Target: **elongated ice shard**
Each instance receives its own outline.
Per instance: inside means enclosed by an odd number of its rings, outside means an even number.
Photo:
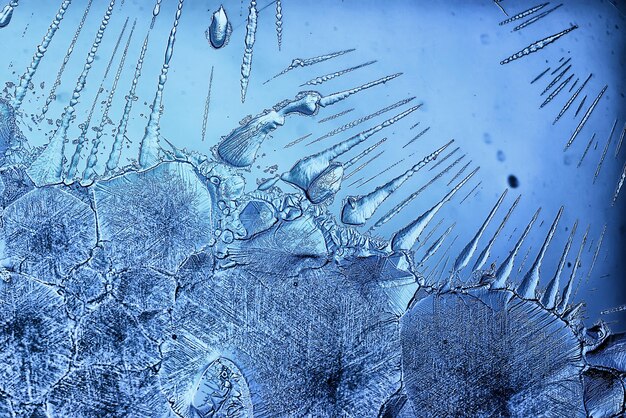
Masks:
[[[312,136],[312,132],[308,134],[304,135],[286,144],[284,148],[288,148],[297,144]]]
[[[541,206],[535,213],[531,220],[527,225],[525,229],[506,259],[497,270],[494,282],[490,285],[493,289],[502,289],[506,288],[508,279],[513,268],[514,262],[524,240],[530,231],[541,210]]]
[[[70,165],[65,176],[66,179],[73,180],[77,173],[77,168],[79,163],[82,150],[87,141],[86,137],[94,110],[98,101],[100,93],[104,90],[103,87],[108,73],[105,70],[105,74],[93,102],[86,122],[84,122],[76,145],[75,151],[70,161]],[[113,93],[120,77],[121,73],[136,24],[136,20],[135,20],[128,38],[120,61],[109,97],[109,100],[106,101],[109,107],[112,101],[112,97],[111,93]],[[127,19],[118,38],[117,44],[113,51],[109,61],[109,65],[112,64],[119,44],[125,31],[129,19]],[[104,116],[101,120],[100,125],[103,124],[102,120],[107,120],[108,110],[105,110]],[[102,129],[102,125],[97,131],[100,133]]]
[[[557,307],[557,312],[563,313],[567,307],[570,298],[572,294],[574,281],[576,277],[577,272],[579,268],[582,255],[587,239],[590,227],[589,224],[582,238],[578,253],[568,280],[563,290],[563,294],[559,303]]]
[[[579,105],[578,106],[576,111],[574,115],[574,118],[576,118],[580,112],[582,108],[583,107],[587,97],[587,95],[585,95],[582,99]]]
[[[246,28],[245,45],[241,69],[241,78],[240,82],[241,86],[241,99],[242,103],[245,102],[245,99],[251,71],[252,60],[254,43],[255,43],[257,25],[258,13],[255,0],[251,0],[249,10]]]
[[[264,83],[265,84],[274,79],[292,70],[300,67],[304,67],[316,64],[354,51],[356,50],[353,47],[352,49],[344,50],[331,53],[315,57],[309,58],[297,58],[293,59],[291,64],[279,73]]]
[[[558,121],[569,108],[571,105],[575,100],[586,85],[591,78],[592,77],[592,73],[591,72],[587,78],[565,104],[555,119],[556,120],[552,123],[554,124]]]
[[[458,177],[460,177],[469,166],[472,162],[472,160],[471,160],[465,164],[449,181],[446,185],[446,186],[450,186]]]
[[[577,165],[577,169],[578,168],[582,165],[583,161],[589,150],[595,138],[596,134],[595,132],[591,137],[580,159]]]
[[[281,51],[282,45],[282,31],[283,33],[282,25],[282,21],[283,17],[282,12],[282,4],[281,0],[276,0],[276,32],[277,36],[278,50]]]
[[[577,24],[573,26],[555,34],[535,42],[531,44],[525,48],[505,59],[500,62],[501,65],[503,65],[511,62],[538,51],[544,48],[557,40],[568,33],[578,28]]]
[[[468,265],[469,262],[477,248],[478,242],[489,224],[495,215],[501,204],[508,193],[508,189],[505,190],[495,204],[479,229],[472,239],[468,243],[459,254],[456,259],[453,266],[453,271],[458,272]]]
[[[63,0],[41,43],[39,44],[30,64],[27,68],[25,72],[21,77],[19,83],[16,87],[14,97],[11,104],[16,111],[20,108],[29,86],[36,72],[38,67],[46,52],[67,10],[71,3],[71,0]]]
[[[414,152],[410,154],[406,157],[404,157],[396,161],[388,166],[384,169],[371,176],[366,180],[362,180],[358,187],[361,187],[375,179],[381,176],[392,169],[396,166],[400,164],[407,159],[411,157],[417,153],[417,151],[414,151]]]
[[[94,179],[96,175],[95,168],[97,161],[97,156],[98,148],[101,142],[101,138],[104,133],[104,129],[106,125],[110,120],[108,115],[112,105],[114,96],[116,91],[125,62],[127,56],[128,48],[132,39],[135,27],[135,22],[132,28],[114,78],[113,82],[106,100],[104,102],[104,108],[100,118],[100,122],[97,128],[95,128],[96,134],[92,144],[92,149],[89,155],[83,175],[83,180],[89,180]],[[112,145],[112,150],[113,152],[114,145]]]
[[[156,0],[154,7],[153,6],[152,17],[150,27],[150,29],[153,29],[156,19],[160,12],[161,8],[161,4],[162,0]]]
[[[444,241],[454,228],[457,222],[454,222],[450,227],[445,230],[442,234],[428,249],[425,253],[420,260],[419,264],[422,265],[436,253],[443,243]]]
[[[363,163],[352,171],[351,173],[344,175],[343,180],[347,180],[348,179],[357,173],[361,170],[366,166],[379,157],[385,152],[383,151],[378,152],[376,155],[365,162]],[[344,169],[346,168],[344,164]]]
[[[602,246],[605,234],[606,234],[607,226],[605,223],[601,232],[600,236],[596,245],[596,248],[588,271],[586,276],[585,283],[587,283],[591,276]],[[582,281],[581,279],[578,284],[574,293],[574,298],[578,291]]]
[[[448,172],[464,158],[464,154],[456,160],[439,173],[432,179],[427,183],[415,192],[410,195],[380,218],[370,229],[370,232],[377,228],[383,225],[391,219],[401,211],[405,207],[427,188],[444,175]]]
[[[228,42],[232,29],[225,10],[222,4],[219,9],[213,13],[209,27],[206,32],[206,37],[212,47],[216,49],[224,47]]]
[[[372,60],[361,64],[338,71],[321,76],[316,77],[300,85],[301,87],[307,85],[318,85],[356,70],[368,66],[377,62],[376,60]]]
[[[395,233],[391,241],[391,248],[393,251],[402,250],[410,250],[419,238],[424,229],[444,204],[450,200],[458,190],[460,190],[479,169],[480,168],[476,168],[447,194],[436,204],[402,229]]]
[[[412,101],[415,98],[413,97],[401,100],[393,104],[368,115],[362,117],[340,127],[335,129],[316,139],[308,143],[307,146],[315,143],[343,132],[369,120]]]
[[[626,179],[626,164],[625,164],[622,170],[622,172],[618,180],[615,191],[614,192],[612,200],[612,206],[614,206],[618,198],[624,183]]]
[[[460,150],[460,147],[457,147],[451,151],[443,157],[436,162],[432,167],[430,167],[428,171],[432,171],[444,162],[449,158],[455,153]],[[464,153],[463,158],[465,155]]]
[[[324,107],[332,105],[346,99],[350,96],[364,90],[378,85],[383,84],[396,78],[402,75],[404,73],[396,73],[381,78],[354,88],[324,96],[320,99],[320,106]]]
[[[547,310],[555,309],[560,285],[560,277],[566,263],[568,254],[572,244],[578,225],[578,220],[576,220],[573,226],[559,261],[555,274],[549,283],[542,297],[541,302]]]
[[[564,151],[568,149],[572,144],[577,136],[580,132],[589,118],[595,108],[607,89],[609,85],[605,85],[598,95],[596,97],[593,102],[588,109],[569,139],[564,149]]]
[[[351,108],[337,113],[333,115],[329,116],[318,121],[320,124],[328,121],[333,120],[342,116],[355,110],[353,109],[355,108]]]
[[[174,51],[174,47],[178,25],[182,11],[184,0],[179,0],[175,16],[174,22],[169,35],[163,63],[149,117],[145,132],[140,145],[138,162],[141,168],[147,168],[155,164],[160,160],[162,152],[159,141],[160,129],[160,119],[162,112],[162,97],[166,82],[169,69],[169,65]]]
[[[77,40],[82,30],[83,26],[91,7],[93,0],[89,0],[86,7],[82,17],[72,39],[59,69],[57,73],[55,81],[48,96],[44,105],[42,109],[42,114],[41,116],[42,120],[47,111],[49,106],[56,97],[56,90],[61,83],[61,77],[73,51]]]
[[[427,127],[420,132],[414,137],[410,140],[404,145],[403,144],[403,148],[405,148],[414,142],[430,130],[430,126],[428,127]]]
[[[615,158],[617,158],[622,146],[624,138],[626,134],[626,122],[625,122],[620,135],[620,138],[616,146],[615,153]]]
[[[593,183],[594,185],[596,181],[601,169],[613,137],[617,123],[618,119],[615,119],[614,124],[613,124],[608,138],[602,153],[595,172],[594,174]]]
[[[105,172],[108,173],[116,169],[118,166],[121,155],[122,146],[126,133],[132,107],[136,97],[135,95],[136,89],[141,73],[144,60],[148,45],[148,35],[146,35],[138,59],[129,91],[126,96],[126,100],[122,116],[115,131],[114,140],[106,164]],[[90,167],[90,172],[95,166],[96,161],[95,159],[97,154],[92,150],[86,167]],[[97,151],[96,141],[94,144],[95,151]]]
[[[517,289],[517,293],[524,299],[536,299],[537,295],[537,289],[540,279],[540,272],[544,257],[548,247],[551,242],[556,231],[557,226],[564,209],[562,205],[557,214],[534,262],[530,269],[524,277]]]
[[[472,269],[474,271],[481,269],[487,261],[490,255],[491,250],[496,240],[503,229],[507,223],[511,215],[517,206],[520,200],[521,195],[519,195],[509,209],[507,213],[499,225],[496,231],[478,257]]]
[[[281,176],[283,180],[297,186],[303,190],[307,190],[312,181],[324,171],[327,169],[331,161],[348,151],[357,145],[365,141],[373,135],[385,128],[392,125],[416,110],[419,106],[414,106],[374,127],[360,133],[320,152],[300,159],[289,171]]]
[[[509,16],[507,12],[505,10],[500,3],[501,0],[493,0],[495,5],[506,15],[504,16]]]
[[[514,28],[513,31],[518,31],[532,24],[545,17],[562,6],[564,5],[562,3],[560,4],[525,21],[519,25]]]
[[[415,251],[419,251],[430,239],[442,224],[444,220],[442,217],[437,223],[429,232],[424,239],[420,241],[420,242],[417,246]]]
[[[384,137],[376,143],[367,148],[345,163],[343,163],[344,168],[346,169],[350,167],[356,163],[359,160],[374,150],[379,146],[384,143],[387,139],[387,137]]]
[[[571,57],[569,57],[569,58],[561,63],[556,69],[551,72],[551,75],[555,75],[557,73],[571,61]],[[564,57],[563,56],[559,62],[561,62],[562,61]]]
[[[479,187],[481,186],[482,182],[482,180],[481,180],[473,187],[459,203],[460,204],[461,204],[466,200],[467,200],[472,193]]]
[[[560,92],[571,80],[574,76],[574,74],[572,74],[565,80],[551,93],[548,96],[545,100],[540,106],[540,109],[544,107],[556,97]]]
[[[104,34],[114,9],[115,0],[111,0],[106,10],[96,35],[95,39],[87,56],[85,64],[81,73],[78,79],[68,106],[64,109],[60,124],[46,147],[30,166],[27,171],[29,175],[37,185],[56,183],[60,181],[62,176],[65,159],[64,152],[67,139],[67,132],[72,121],[76,110],[76,106],[79,102],[80,97]]]
[[[530,83],[531,84],[533,84],[544,76],[551,68],[552,67],[548,67],[548,68],[536,76]]]
[[[509,18],[504,20],[499,23],[500,26],[513,22],[513,21],[522,19],[538,11],[543,8],[549,4],[549,2],[545,2],[547,3],[540,4],[523,11]]]
[[[202,126],[202,132],[201,139],[203,143],[206,135],[206,129],[210,104],[211,93],[214,67],[212,65],[209,80],[208,89],[206,98]]]
[[[572,66],[570,65],[567,67],[558,74],[546,87],[542,92],[540,95],[544,95],[546,93],[555,85],[556,85],[565,74]]]
[[[342,210],[341,219],[343,223],[351,225],[361,225],[371,218],[380,205],[405,182],[422,168],[430,162],[436,159],[440,153],[450,145],[454,141],[450,141],[415,164],[410,169],[383,185],[378,187],[372,192],[363,196],[351,196],[347,197]]]
[[[254,162],[259,148],[267,136],[273,131],[284,124],[287,116],[296,115],[311,116],[317,114],[320,108],[334,104],[345,99],[351,95],[383,83],[398,75],[384,77],[352,89],[322,97],[317,91],[300,92],[292,101],[286,100],[254,117],[249,117],[241,121],[240,125],[223,138],[217,148],[217,153],[222,160],[235,167],[247,167]],[[290,146],[298,142],[294,141]]]

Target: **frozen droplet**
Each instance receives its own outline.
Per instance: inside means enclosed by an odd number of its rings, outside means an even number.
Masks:
[[[210,25],[206,32],[207,39],[212,47],[216,49],[221,48],[227,44],[232,30],[229,20],[223,5],[221,5],[219,9],[212,14]]]

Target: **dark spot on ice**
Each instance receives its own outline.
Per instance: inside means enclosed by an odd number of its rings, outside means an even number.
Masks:
[[[563,162],[565,163],[563,164],[567,166],[571,165],[572,161],[572,159],[571,155],[564,155]]]
[[[519,181],[517,177],[513,175],[509,175],[507,179],[507,181],[510,187],[513,188],[517,188],[519,185]]]
[[[172,334],[171,338],[174,340],[178,339],[177,338],[177,335],[176,334]]]
[[[572,263],[571,262],[567,262],[567,267],[570,268],[572,267]]]

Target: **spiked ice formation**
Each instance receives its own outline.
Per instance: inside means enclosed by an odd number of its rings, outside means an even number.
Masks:
[[[99,151],[135,25],[130,33],[102,110],[91,149],[82,169],[82,153],[102,88],[96,94],[68,166],[63,151],[81,94],[115,3],[111,1],[58,128],[47,148],[32,147],[18,129],[16,114],[24,96],[19,85],[13,104],[0,99],[0,342],[0,416],[90,416],[183,417],[364,416],[618,416],[624,413],[625,339],[600,322],[588,327],[576,298],[581,281],[592,278],[607,228],[586,255],[590,226],[579,239],[578,219],[559,248],[555,268],[547,261],[559,241],[562,206],[547,232],[539,237],[539,208],[512,243],[499,242],[522,197],[506,203],[508,191],[489,198],[490,211],[472,217],[471,236],[463,238],[462,221],[441,212],[460,191],[473,188],[462,203],[482,184],[469,156],[450,142],[425,152],[418,139],[431,128],[405,138],[395,150],[411,146],[416,150],[386,164],[370,178],[356,181],[363,187],[405,162],[403,169],[361,195],[341,194],[345,180],[392,153],[393,130],[408,132],[420,124],[406,121],[421,105],[406,108],[369,128],[298,159],[285,173],[273,165],[251,188],[245,181],[267,138],[292,116],[309,117],[360,92],[395,79],[399,73],[327,95],[308,90],[244,120],[218,142],[210,156],[177,148],[160,135],[162,100],[183,5],[179,0],[137,163],[124,166],[119,162],[149,43],[145,36],[113,135],[106,162],[98,166]],[[245,99],[259,11],[252,0],[247,21],[241,91]],[[231,28],[223,6],[213,14],[207,38],[216,50],[226,45]],[[386,239],[371,233],[406,211],[418,196],[426,208]],[[28,85],[65,11],[61,9],[22,81]],[[567,86],[573,75],[558,84],[569,69],[567,60],[553,72],[546,104]],[[410,103],[410,97],[333,130],[326,137],[338,135],[365,121]],[[512,275],[521,252],[541,247],[519,284]],[[282,73],[320,63],[351,52],[347,50],[294,61]],[[576,27],[533,44],[504,63],[538,51]],[[528,17],[527,26],[551,11],[536,14],[547,2],[513,16],[502,24]],[[307,84],[317,85],[369,64],[364,64],[311,79]],[[586,113],[567,146],[571,145],[608,87],[603,89]],[[276,2],[276,33],[280,48],[282,37],[282,2]],[[556,120],[566,112],[589,81],[589,75],[563,107]],[[437,200],[431,201],[425,190],[444,177]],[[358,230],[386,205],[390,207],[366,232]],[[618,125],[616,119],[602,153],[598,174]],[[213,69],[202,122],[205,137]],[[572,247],[578,249],[568,277],[564,278]],[[615,204],[626,176],[625,166],[612,199]],[[319,121],[330,122],[354,110],[349,108]],[[421,175],[421,187],[400,196]],[[100,87],[104,84],[117,51],[115,46]],[[338,214],[331,204],[336,196],[344,197]],[[152,8],[152,24],[160,11],[161,0]],[[313,132],[290,142],[288,148],[309,138]],[[521,247],[532,238],[544,244]],[[280,189],[285,185],[295,186],[292,194]],[[482,239],[490,237],[476,257]],[[310,124],[293,137],[309,132]],[[389,136],[372,140],[384,130]]]
[[[536,52],[542,49],[551,44],[563,36],[574,30],[579,27],[575,25],[558,33],[530,44],[530,45],[520,51],[501,61],[500,64],[503,65],[519,59]]]
[[[583,128],[595,108],[606,91],[609,85],[605,85],[601,91],[598,94],[586,112],[576,128],[572,134],[566,145],[564,150],[567,150],[572,144],[577,136]],[[579,107],[580,110],[584,102],[584,98]],[[578,114],[578,111],[575,113]]]
[[[69,60],[71,55],[74,50],[75,46],[91,7],[93,0],[89,0],[85,9],[84,13],[72,39],[69,46],[65,56],[57,73],[55,81],[48,96],[44,105],[42,109],[42,118],[44,117],[47,111],[49,106],[56,97],[56,91],[61,83],[61,77]]]
[[[267,136],[285,123],[287,117],[292,115],[309,116],[316,115],[320,108],[332,105],[346,99],[352,95],[375,86],[385,83],[400,75],[396,74],[370,82],[358,87],[324,96],[315,91],[301,92],[292,100],[286,100],[254,117],[248,117],[240,122],[240,126],[234,129],[230,134],[223,138],[217,148],[217,155],[227,163],[236,167],[246,167],[251,165],[254,161],[259,148]]]
[[[83,69],[78,79],[69,103],[65,109],[62,116],[60,125],[57,129],[44,150],[30,166],[28,169],[29,175],[38,186],[53,184],[62,181],[65,161],[64,151],[67,140],[67,132],[74,117],[81,93],[84,88],[89,74],[94,62],[96,54],[101,43],[115,6],[115,0],[111,0],[105,12],[96,35],[86,59]]]
[[[245,42],[245,47],[241,69],[241,98],[242,104],[245,100],[250,77],[253,53],[253,49],[256,37],[257,22],[258,18],[258,13],[255,0],[251,0],[249,8],[248,21],[247,19]]]
[[[162,111],[162,97],[166,82],[171,59],[174,51],[177,29],[183,6],[185,0],[179,0],[173,25],[170,31],[164,57],[164,61],[161,70],[156,91],[148,121],[143,138],[141,141],[138,160],[140,167],[147,168],[154,165],[161,159],[163,151],[160,145],[160,119]]]
[[[19,110],[27,91],[28,87],[32,80],[37,70],[39,65],[45,54],[51,42],[54,37],[65,14],[71,3],[71,0],[63,0],[41,43],[39,44],[30,64],[27,68],[25,72],[21,77],[15,91],[15,96],[12,102],[13,107],[17,110]]]

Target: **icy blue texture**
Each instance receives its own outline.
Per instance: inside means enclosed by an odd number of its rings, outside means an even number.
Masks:
[[[624,11],[614,4],[515,5],[504,2],[245,1],[205,5],[188,1],[135,0],[11,1],[0,11],[0,50],[6,87],[0,96],[0,417],[399,417],[611,417],[625,414],[626,382],[625,296],[620,293],[624,192],[624,138],[623,57],[615,57],[626,45],[617,35],[624,24]]]

